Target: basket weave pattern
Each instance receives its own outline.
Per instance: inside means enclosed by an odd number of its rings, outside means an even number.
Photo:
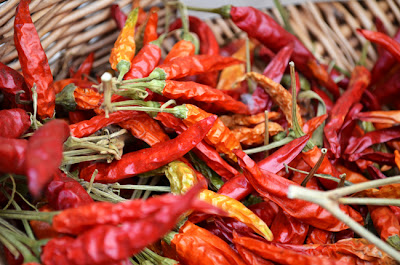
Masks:
[[[49,60],[55,79],[66,78],[70,65],[78,65],[87,54],[94,51],[96,59],[93,71],[98,74],[109,68],[108,57],[113,44],[119,34],[115,24],[110,15],[110,4],[117,4],[127,13],[130,9],[132,0],[75,0],[67,1],[57,0],[32,0],[30,6],[32,17]],[[296,6],[288,6],[291,24],[300,40],[323,62],[328,63],[334,60],[338,66],[348,70],[352,70],[360,55],[361,47],[366,41],[356,33],[356,28],[374,29],[373,18],[377,17],[381,19],[389,34],[393,36],[400,21],[400,1],[391,0],[379,1],[375,0],[361,1],[352,0],[347,2],[307,3]],[[13,31],[14,13],[19,0],[6,0],[0,7],[0,61],[19,71],[20,67],[13,41]],[[236,38],[246,35],[230,21],[219,18],[215,18],[207,21],[214,32],[218,41],[222,45]],[[372,45],[368,47],[367,66],[371,66],[378,56]],[[162,6],[161,0],[141,0],[141,6],[147,7],[157,5]],[[270,9],[265,11],[280,23],[283,23],[277,9]],[[170,38],[163,43],[163,51],[167,51],[174,45],[174,40]],[[164,23],[165,12],[161,10],[159,14],[160,29]]]

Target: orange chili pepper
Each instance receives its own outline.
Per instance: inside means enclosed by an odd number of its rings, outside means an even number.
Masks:
[[[232,132],[239,141],[243,144],[247,145],[260,144],[264,142],[265,127],[265,123],[261,123],[252,128],[245,127],[241,126],[236,128],[232,130]],[[268,132],[270,136],[273,136],[284,130],[280,124],[273,122],[269,122],[268,125]]]
[[[257,113],[259,114],[249,115],[238,114],[230,115],[225,115],[219,116],[219,118],[227,127],[232,128],[236,126],[251,126],[259,124],[264,122],[265,120],[265,114],[263,113]],[[272,112],[268,112],[268,119],[271,120],[275,120],[279,118],[280,117],[280,113],[278,112],[274,112],[270,111]]]
[[[359,183],[369,181],[367,178],[362,175],[351,170],[341,165],[336,165],[337,170],[341,173],[346,173],[346,180],[347,180],[355,184],[355,183]]]
[[[168,63],[175,59],[175,58],[187,56],[193,56],[195,53],[195,46],[192,42],[185,40],[181,40],[175,44],[170,51],[164,60],[164,64]]]

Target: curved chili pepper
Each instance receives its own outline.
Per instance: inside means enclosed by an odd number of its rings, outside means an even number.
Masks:
[[[26,172],[28,179],[28,187],[33,196],[38,196],[45,185],[49,182],[60,165],[63,157],[63,144],[70,134],[70,130],[68,124],[62,120],[52,120],[41,127],[30,137],[26,151]]]
[[[95,178],[95,181],[100,182],[112,183],[122,179],[131,177],[141,173],[155,169],[181,157],[189,151],[200,142],[210,129],[216,120],[216,116],[213,115],[198,122],[174,139],[158,144],[151,148],[144,149],[123,155],[121,159],[108,164],[109,163],[98,163],[92,164],[80,171],[80,177],[88,181],[90,180],[95,169],[97,169],[98,173]],[[146,160],[146,164],[142,162]]]
[[[379,32],[376,32],[363,29],[357,29],[357,32],[361,34],[368,40],[376,44],[380,45],[386,50],[398,61],[400,61],[400,45],[397,41],[383,33]]]
[[[179,204],[176,199],[174,204],[164,205],[161,200],[159,205],[154,205],[157,210],[154,214],[144,217],[142,217],[135,221],[125,222],[119,226],[107,225],[98,225],[87,231],[79,235],[76,239],[69,237],[65,237],[52,239],[44,246],[41,258],[45,264],[58,264],[63,265],[82,264],[107,264],[128,258],[137,253],[150,244],[155,242],[173,228],[181,215],[191,209],[193,205],[200,188],[198,185],[184,195],[179,197]],[[113,238],[113,242],[112,247],[106,239],[107,238]]]
[[[239,141],[243,144],[248,145],[261,144],[264,142],[265,134],[265,123],[261,123],[252,128],[244,127],[243,126],[235,127],[232,131],[232,132]],[[269,122],[268,125],[268,132],[269,136],[273,136],[284,130],[280,124],[273,122]]]
[[[6,100],[8,99],[11,108],[16,108],[14,107],[26,109],[28,105],[24,105],[16,103],[16,95],[21,91],[25,92],[19,97],[23,100],[30,100],[30,94],[29,89],[27,85],[23,76],[15,70],[0,62],[0,90],[3,94]],[[3,103],[3,108],[7,106],[4,101]]]
[[[194,147],[193,151],[201,160],[205,161],[207,165],[219,175],[226,180],[231,178],[238,174],[238,172],[224,160],[221,157],[217,151],[206,143],[205,144],[204,140],[198,144]],[[179,134],[186,130],[187,130],[187,126],[182,122],[182,120],[168,113],[158,113],[158,115],[154,118],[162,122],[164,126],[174,129]]]
[[[328,231],[313,227],[310,227],[308,233],[306,241],[307,244],[328,244],[332,243],[333,239],[333,233],[329,231]]]
[[[370,80],[370,74],[368,70],[364,67],[360,66],[356,66],[353,70],[352,75],[348,89],[345,92],[336,102],[330,114],[330,119],[324,128],[324,132],[329,144],[330,149],[335,156],[339,158],[341,153],[341,149],[338,137],[338,132],[342,126],[346,115],[350,109],[352,105],[360,100],[363,93],[369,84]]]
[[[0,137],[0,155],[3,159],[0,159],[0,172],[5,173],[12,173],[20,175],[26,175],[26,150],[28,145],[28,141],[24,139],[12,139],[8,138]]]
[[[230,18],[235,24],[237,26],[248,34],[252,38],[256,39],[276,53],[282,48],[290,43],[294,43],[294,48],[292,58],[297,67],[307,78],[315,78],[318,80],[319,84],[327,88],[336,98],[339,97],[340,93],[338,88],[322,65],[319,64],[317,60],[309,50],[293,35],[288,32],[283,28],[273,19],[263,12],[251,7],[244,7],[226,6],[219,9],[221,15],[226,18]]]
[[[11,138],[17,138],[21,136],[26,130],[30,128],[31,124],[30,118],[28,114],[23,110],[19,108],[15,109],[1,110],[0,113],[0,126],[2,129],[0,132],[0,137]]]
[[[393,103],[399,92],[399,85],[400,75],[399,77],[400,69],[400,65],[398,64],[397,64],[386,74],[385,78],[381,78],[382,82],[377,82],[375,86],[375,88],[373,92],[375,96],[381,105],[382,104]]]
[[[93,65],[94,59],[94,52],[91,52],[82,63],[76,72],[71,75],[71,78],[76,79],[87,79],[88,74],[89,75]]]
[[[127,15],[124,13],[123,13],[118,4],[112,4],[110,8],[111,8],[111,15],[114,20],[116,23],[118,28],[121,30],[124,26],[127,19]]]
[[[362,96],[361,101],[361,102],[367,109],[372,110],[379,110],[381,109],[381,105],[376,95],[369,90],[365,90]]]
[[[135,31],[135,27],[138,17],[138,12],[139,12],[138,8],[133,9],[128,16],[127,20],[116,41],[114,44],[114,48],[112,48],[110,57],[109,61],[111,65],[112,69],[117,70],[120,74],[119,78],[121,81],[122,77],[130,70],[132,60],[135,54],[135,50],[136,46],[134,36]]]
[[[225,115],[219,116],[219,118],[227,127],[232,128],[238,126],[252,126],[265,122],[265,114],[263,113],[257,113],[259,114],[249,115],[236,114],[232,115]],[[274,120],[279,118],[281,113],[277,112],[268,112],[268,119],[270,120]]]
[[[365,121],[376,123],[386,123],[393,124],[400,123],[400,111],[398,110],[391,110],[387,111],[380,111],[362,112],[355,114],[355,118]]]
[[[147,45],[146,44],[158,39],[157,29],[158,17],[157,9],[155,10],[151,10],[150,13],[144,32],[143,41],[143,45]]]
[[[274,173],[276,173],[284,167],[284,163],[288,164],[299,155],[306,144],[310,136],[306,135],[294,140],[288,144],[282,147],[271,155],[261,161],[257,165],[261,168],[262,172],[267,171]],[[237,200],[242,200],[251,193],[254,189],[247,179],[243,174],[239,174],[228,181],[221,187],[218,193],[228,196]]]
[[[252,185],[258,192],[262,196],[277,203],[282,209],[292,216],[312,226],[330,231],[340,231],[348,228],[345,224],[333,217],[328,211],[317,205],[309,202],[295,199],[288,199],[286,195],[289,185],[297,185],[296,183],[276,175],[267,171],[261,172],[259,168],[253,160],[240,150],[236,150],[234,151],[238,158],[239,164],[244,171],[246,177]],[[363,222],[361,215],[350,207],[341,205],[341,209],[354,218],[358,222]]]
[[[173,60],[180,57],[191,56],[193,56],[195,53],[195,46],[192,42],[185,40],[181,40],[175,44],[170,51],[164,60],[164,64],[170,63]]]
[[[14,43],[18,54],[18,58],[20,62],[24,78],[29,88],[31,88],[36,84],[37,102],[37,108],[38,114],[42,119],[54,117],[55,103],[55,93],[53,85],[53,78],[46,55],[41,45],[39,36],[32,21],[30,14],[29,7],[30,0],[22,0],[18,5],[16,12],[14,23]]]
[[[177,254],[179,261],[185,264],[189,264],[232,265],[245,265],[245,264],[237,253],[233,251],[229,245],[221,239],[204,229],[199,227],[188,221],[181,228],[179,234],[171,234],[170,242]],[[193,252],[194,248],[198,251]]]
[[[79,206],[88,204],[93,202],[93,200],[87,192],[81,185],[80,183],[73,179],[68,177],[64,174],[59,172],[54,175],[53,180],[47,185],[46,192],[46,197],[51,208],[57,210],[62,210],[70,208],[74,208]]]

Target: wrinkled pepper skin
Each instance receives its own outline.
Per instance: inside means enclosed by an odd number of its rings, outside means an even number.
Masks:
[[[193,56],[195,53],[195,46],[192,42],[185,40],[181,40],[175,44],[169,52],[165,58],[163,63],[168,63],[177,58],[182,57],[189,56]]]
[[[133,59],[131,63],[131,67],[127,74],[124,77],[125,80],[147,77],[154,69],[158,64],[161,58],[161,50],[160,46],[151,42],[143,46],[143,47]]]
[[[375,207],[377,206],[369,206],[370,213],[374,226],[377,230],[380,235],[381,239],[383,240],[398,250],[400,249],[400,223],[391,209],[391,208],[383,206]]]
[[[22,109],[16,108],[17,109],[0,110],[0,127],[2,128],[0,132],[0,137],[11,138],[18,138],[30,128],[31,124],[30,118],[28,114]]]

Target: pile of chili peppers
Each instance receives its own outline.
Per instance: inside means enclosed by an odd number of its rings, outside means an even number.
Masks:
[[[220,14],[248,34],[248,38],[237,40],[220,47],[210,27],[199,18],[187,15],[187,6],[175,1],[170,3],[181,15],[176,21],[167,21],[164,29],[158,27],[158,8],[145,9],[134,3],[130,14],[123,13],[116,4],[109,9],[121,33],[110,52],[110,71],[100,76],[92,75],[95,53],[88,54],[77,69],[71,66],[69,79],[54,80],[29,10],[29,0],[21,0],[16,10],[14,25],[14,41],[22,71],[18,72],[0,63],[0,88],[2,96],[0,115],[0,173],[0,241],[8,264],[80,265],[111,264],[257,265],[264,264],[304,265],[311,264],[396,264],[400,247],[400,182],[398,178],[400,163],[400,113],[397,98],[400,94],[400,31],[393,37],[387,35],[382,22],[376,20],[377,32],[359,29],[359,34],[378,47],[379,57],[372,69],[367,69],[361,60],[350,73],[334,65],[322,65],[300,40],[262,11],[249,7],[225,6],[217,9],[191,8]],[[290,189],[299,185],[311,190],[331,192],[354,188],[350,196],[338,198],[340,210],[353,220],[353,224],[336,216],[332,210],[317,202],[289,197]],[[177,32],[178,40],[166,56],[162,56],[161,44]],[[363,230],[386,243],[376,245],[365,239]],[[266,68],[261,74],[251,70],[254,61]],[[382,180],[389,185],[373,186],[375,180]],[[388,248],[396,252],[385,253]]]

